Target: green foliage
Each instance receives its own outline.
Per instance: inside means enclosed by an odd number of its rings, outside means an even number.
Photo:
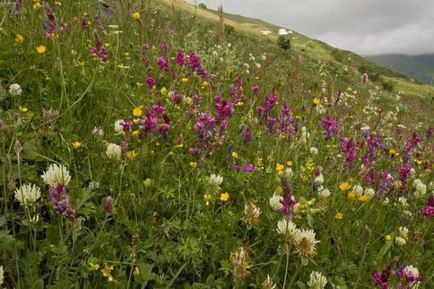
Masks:
[[[47,36],[43,23],[49,19],[45,12],[54,1],[46,1],[44,9],[27,0],[19,12],[5,8],[2,12],[2,32],[0,36],[0,263],[4,270],[4,288],[239,288],[260,288],[269,275],[277,288],[296,288],[307,288],[311,272],[319,271],[326,275],[329,288],[371,288],[371,271],[381,271],[396,260],[400,264],[417,266],[423,278],[420,288],[430,285],[434,263],[426,255],[433,251],[433,222],[420,214],[430,190],[431,172],[432,149],[430,140],[422,137],[409,158],[412,169],[407,189],[400,188],[397,180],[388,187],[388,201],[380,201],[380,173],[384,170],[399,179],[400,152],[414,129],[421,137],[431,123],[429,105],[404,95],[398,102],[395,95],[373,85],[350,84],[344,66],[334,61],[325,61],[310,52],[318,46],[313,41],[302,47],[294,42],[293,53],[281,53],[281,49],[291,49],[289,36],[278,47],[273,39],[245,34],[239,25],[227,25],[217,44],[215,23],[178,9],[181,1],[174,1],[173,8],[156,1],[109,1],[114,15],[105,14],[100,3],[92,1],[63,1],[62,6],[51,7],[58,29],[63,22],[67,24],[68,32]],[[277,230],[277,223],[287,217],[270,206],[270,197],[282,195],[289,185],[299,204],[292,220],[298,229],[314,230],[316,254],[302,256],[300,243],[285,239]],[[56,214],[48,184],[40,177],[52,163],[64,165],[71,176],[66,192],[75,216]],[[20,204],[16,189],[30,183],[40,188],[40,198],[32,204]],[[377,196],[367,200],[339,187],[343,181],[374,188]],[[384,137],[381,148],[371,152],[360,128],[363,124]],[[346,165],[340,136],[355,140],[357,150],[354,164]],[[325,139],[322,120],[327,114],[343,125],[337,135]],[[367,166],[360,161],[365,154],[376,159],[370,163],[375,172],[376,183],[370,186],[365,179]],[[198,118],[207,111],[214,117],[203,136],[199,132]],[[400,247],[395,241],[401,225],[409,228],[407,243]],[[426,195],[417,197],[414,180],[417,176],[427,187]],[[278,102],[261,116],[266,96],[276,95]],[[108,157],[109,144],[120,146],[120,159]],[[108,61],[90,52],[96,46],[108,50]],[[395,134],[398,123],[408,126],[401,137]],[[200,70],[190,62],[196,52],[200,57]],[[132,129],[119,127],[117,120],[127,120]],[[104,19],[101,28],[93,20],[98,14]],[[183,51],[185,64],[177,63],[177,54]],[[330,189],[330,196],[322,198],[319,189]],[[104,205],[109,195],[112,199],[112,211]],[[320,184],[317,167],[321,168],[325,180]],[[40,55],[35,48],[46,46],[46,52]],[[150,114],[160,106],[164,106],[164,112]],[[155,80],[155,88],[147,82],[151,75]],[[375,70],[366,65],[371,80]],[[23,43],[16,42],[17,34],[23,35]],[[139,10],[141,19],[130,17]],[[336,212],[342,213],[342,219],[336,219]],[[420,113],[414,113],[413,107],[420,108]],[[170,71],[164,71],[164,60]],[[179,93],[183,100],[175,101]]]
[[[277,39],[277,43],[278,47],[285,51],[289,50],[291,47],[291,40],[289,36],[285,35],[279,35]]]
[[[199,3],[198,6],[198,8],[202,9],[207,10],[207,8],[206,4],[202,3]]]

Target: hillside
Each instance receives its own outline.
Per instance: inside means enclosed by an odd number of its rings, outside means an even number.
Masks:
[[[259,20],[198,9],[180,0],[44,1],[35,0],[0,3],[0,288],[13,289],[120,288],[133,289],[246,289],[250,288],[353,289],[380,287],[432,289],[434,265],[429,257],[434,248],[433,118],[432,88],[409,80],[347,51],[342,51],[294,32],[278,41],[276,33],[264,36],[259,31],[277,28]],[[370,80],[361,78],[368,71]]]
[[[434,66],[434,54],[428,54],[411,56],[400,54],[386,54],[384,55],[365,56],[367,59],[371,61],[379,64],[389,68],[397,72],[408,76],[426,84],[433,84]]]

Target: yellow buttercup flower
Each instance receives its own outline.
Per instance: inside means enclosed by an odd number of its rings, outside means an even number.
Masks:
[[[77,149],[81,147],[81,142],[77,141],[76,141],[72,142],[72,144],[73,148]]]
[[[190,163],[190,167],[192,168],[196,168],[198,164],[196,163],[198,162],[192,161]]]
[[[232,154],[231,154],[233,158],[238,158],[238,153],[236,152],[232,152]]]
[[[389,234],[388,233],[385,237],[386,242],[387,241],[391,241],[392,240],[392,236]]]
[[[138,117],[142,115],[143,112],[142,107],[137,107],[133,108],[132,112],[134,116]]]
[[[132,14],[132,18],[135,20],[139,20],[141,18],[141,14],[139,12],[135,12]]]
[[[368,200],[372,197],[366,194],[364,194],[359,197],[358,198],[359,201],[364,202],[368,201]]]
[[[281,175],[282,174],[284,169],[284,165],[283,165],[279,163],[276,165],[276,170],[278,174],[279,175]]]
[[[133,132],[132,130],[132,135],[136,137],[139,135],[139,131],[138,130],[134,130]]]
[[[35,9],[36,10],[41,8],[42,7],[40,2],[38,1],[39,2],[35,2],[33,5],[33,9]]]
[[[21,34],[17,34],[15,38],[15,41],[20,44],[22,44],[24,42],[24,38]]]
[[[347,195],[348,199],[355,199],[356,197],[356,192],[354,191],[348,191]]]
[[[228,201],[230,197],[229,193],[225,192],[226,193],[222,193],[219,198],[220,200],[220,201],[224,202]]]
[[[108,265],[104,267],[101,271],[102,275],[105,277],[109,277],[111,274],[112,269],[113,271],[113,267],[112,265]]]
[[[189,79],[185,77],[184,76],[181,80],[182,83],[187,83]]]
[[[91,271],[95,271],[99,269],[100,268],[99,264],[94,263],[90,262],[89,261],[89,265],[91,269]]]
[[[168,90],[164,87],[163,86],[160,90],[160,92],[162,95],[166,95],[167,91]]]
[[[288,162],[287,160],[287,166],[290,167],[294,164],[293,163],[290,159]]]
[[[131,150],[133,151],[128,151],[127,154],[127,158],[131,160],[136,158],[138,154],[135,150]]]
[[[201,87],[204,88],[208,87],[209,85],[210,84],[206,81],[204,81],[201,83]]]
[[[26,113],[28,110],[28,108],[24,106],[19,106],[19,111],[22,113]]]
[[[337,213],[336,211],[335,218],[335,219],[340,220],[344,218],[344,214],[338,211]]]
[[[340,184],[339,187],[342,191],[348,190],[351,186],[348,182],[344,182]]]
[[[321,102],[319,98],[317,97],[315,97],[312,101],[313,105],[316,106],[320,104]]]
[[[36,49],[39,54],[44,54],[46,51],[46,46],[42,45],[41,45],[36,48]]]

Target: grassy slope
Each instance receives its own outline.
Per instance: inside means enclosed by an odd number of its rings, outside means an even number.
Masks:
[[[333,116],[343,124],[343,134],[361,144],[358,156],[365,152],[364,140],[359,128],[364,123],[394,138],[397,120],[385,120],[373,112],[363,112],[365,108],[373,108],[370,102],[376,92],[383,98],[380,108],[406,107],[413,101],[418,107],[399,114],[399,122],[409,126],[404,117],[414,119],[429,118],[431,110],[421,102],[426,98],[403,97],[402,105],[393,100],[395,94],[360,85],[359,77],[350,85],[343,64],[334,60],[325,44],[303,38],[309,50],[302,51],[302,42],[295,41],[295,53],[284,53],[278,49],[272,37],[258,37],[252,26],[226,21],[237,29],[235,33],[217,33],[216,16],[204,11],[196,12],[205,17],[191,17],[192,7],[176,1],[175,12],[152,1],[115,1],[113,16],[103,15],[105,28],[82,28],[82,16],[91,21],[99,10],[94,1],[73,1],[54,11],[57,18],[68,23],[69,32],[50,40],[45,38],[43,11],[32,8],[29,1],[19,17],[3,9],[0,33],[0,78],[6,88],[15,81],[24,89],[21,96],[0,95],[0,156],[2,172],[0,214],[5,216],[0,233],[13,238],[1,238],[0,264],[5,267],[5,288],[183,288],[187,289],[226,288],[258,288],[268,274],[282,288],[285,272],[289,272],[288,288],[296,288],[295,282],[306,283],[312,270],[324,272],[330,282],[343,288],[372,289],[371,272],[381,270],[399,255],[399,261],[419,267],[428,289],[434,264],[425,256],[433,251],[433,223],[419,215],[426,198],[408,199],[412,215],[403,214],[395,197],[391,196],[390,205],[348,199],[338,186],[342,182],[351,181],[366,186],[358,157],[352,170],[344,170],[344,162],[335,156],[341,153],[338,139],[324,140],[321,120],[323,116],[312,103],[313,97],[320,97],[326,113]],[[330,202],[323,213],[301,212],[295,221],[300,228],[315,229],[318,255],[310,262],[292,252],[286,269],[284,249],[275,228],[281,214],[270,209],[269,200],[274,191],[282,191],[276,164],[290,166],[289,159],[294,171],[292,181],[295,197],[305,204],[315,196],[312,189],[313,167],[322,166],[325,179],[324,186],[331,190]],[[229,91],[238,75],[243,81],[242,101],[234,106],[226,138],[220,144],[215,128],[208,153],[192,156],[189,149],[199,144],[194,127],[199,113],[208,111],[215,115],[215,95],[233,99]],[[114,132],[113,123],[118,119],[133,120],[132,108],[148,108],[161,101],[173,128],[167,136],[154,131],[145,137],[133,136],[121,160],[109,159],[106,153],[108,143],[124,145],[128,137]],[[68,186],[68,193],[78,216],[83,217],[82,230],[73,230],[70,222],[55,214],[48,195],[49,188],[40,177],[51,163],[61,163],[69,168],[72,179]],[[264,120],[258,119],[257,108],[271,91],[279,95],[279,104],[287,102],[295,118],[298,132],[291,137],[279,132],[270,133]],[[27,221],[27,213],[13,196],[14,188],[22,183],[34,183],[41,188],[41,196],[32,213],[40,215],[40,221],[33,225]],[[251,277],[245,285],[234,281],[230,255],[240,245],[251,249]],[[388,148],[400,151],[408,137],[409,129],[404,136],[387,141],[385,149],[379,151],[375,169],[378,174],[384,169],[397,177],[400,158],[389,158]],[[186,66],[181,69],[173,60],[178,50],[200,53],[205,68],[214,74],[206,83]],[[247,203],[253,203],[261,209],[260,223],[250,229],[240,222]],[[327,105],[324,98],[334,94],[322,92],[321,84],[330,82],[353,95],[344,97],[334,105]],[[399,248],[383,238],[388,234],[395,235],[400,225],[410,227],[408,246]],[[88,53],[98,36],[111,53],[105,63]],[[163,42],[168,42],[171,71],[166,74],[156,63]],[[223,175],[221,191],[213,193],[209,206],[204,200],[213,187],[208,184],[210,174]],[[416,156],[432,166],[432,147],[425,138]],[[413,164],[419,178],[427,185],[431,179],[430,171]],[[109,194],[114,200],[113,214],[105,214],[101,205]],[[252,173],[231,169],[231,164],[258,166]],[[176,105],[169,96],[172,89],[185,96],[185,101]],[[111,284],[100,270],[111,265],[114,280]],[[147,89],[146,78],[149,73],[156,78],[156,89]],[[311,133],[307,144],[302,143],[301,126]],[[103,128],[104,136],[94,137],[92,132],[93,127]],[[246,127],[252,128],[252,139],[247,143],[244,138]],[[200,94],[203,99],[196,105],[186,98]],[[37,54],[35,48],[42,44],[47,46],[46,54]],[[220,201],[218,192],[231,194],[228,202]],[[275,106],[269,116],[278,117],[280,104]],[[133,11],[141,11],[140,21],[131,18]],[[18,140],[24,146],[21,154],[15,152]],[[256,83],[261,87],[256,96],[250,88]],[[17,33],[24,35],[24,43],[14,41]],[[346,214],[342,220],[334,219],[338,211]],[[144,43],[150,44],[145,56],[142,48]],[[318,149],[318,155],[311,152],[310,145]],[[50,117],[49,108],[59,111]],[[72,143],[81,141],[81,147],[75,148]],[[426,108],[428,113],[412,113]],[[425,125],[417,131],[422,136]],[[89,264],[99,264],[97,271]],[[99,188],[89,185],[98,181]]]
[[[323,42],[309,38],[301,34],[294,32],[292,39],[292,44],[296,51],[304,54],[313,59],[324,61],[343,68],[347,65],[346,57],[350,56],[354,59],[359,70],[365,70],[377,72],[393,83],[398,93],[405,96],[416,96],[421,98],[425,106],[434,94],[434,87],[418,83],[408,78],[380,65],[368,61],[362,57],[349,51],[345,51],[334,48]],[[275,41],[277,37],[276,32],[280,27],[261,20],[228,13],[224,13],[224,23],[232,26],[237,30],[247,33],[256,37]],[[219,22],[218,12],[210,9],[206,10],[197,8],[183,0],[161,0],[164,4],[173,5],[178,9],[189,13],[193,13],[198,16],[214,22]],[[266,36],[258,34],[262,30],[271,30],[275,34]]]

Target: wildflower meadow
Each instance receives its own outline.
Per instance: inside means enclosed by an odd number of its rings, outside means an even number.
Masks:
[[[179,1],[133,0],[117,1],[18,0],[0,2],[0,25],[0,288],[175,288],[352,289],[357,288],[404,289],[434,289],[434,178],[433,107],[425,94],[416,95],[381,85],[388,78],[363,69],[350,59],[341,61],[310,52],[313,44],[302,47],[301,36],[285,31],[285,48],[278,46],[278,32],[252,33],[226,23],[222,9],[214,13],[215,18],[204,18],[193,5],[189,11],[181,8]]]

